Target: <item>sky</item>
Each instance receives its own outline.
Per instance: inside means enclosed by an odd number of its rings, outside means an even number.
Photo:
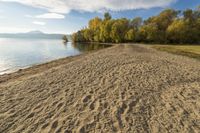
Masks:
[[[194,9],[200,5],[200,0],[0,0],[0,33],[16,33],[27,32],[37,30],[47,33],[55,33],[70,34],[86,26],[89,20],[97,16],[102,17],[105,12],[109,12],[113,18],[118,18],[125,17],[131,19],[139,16],[145,19],[151,16],[159,14],[163,9],[168,8],[173,8],[179,10],[189,9]]]

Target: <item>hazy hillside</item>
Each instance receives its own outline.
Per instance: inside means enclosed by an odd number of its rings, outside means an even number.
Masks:
[[[14,34],[10,33],[0,33],[0,38],[26,38],[41,39],[62,39],[62,38],[64,34],[50,34],[44,33],[40,31],[30,31],[32,32],[22,33],[12,33]],[[69,35],[66,36],[70,37]]]

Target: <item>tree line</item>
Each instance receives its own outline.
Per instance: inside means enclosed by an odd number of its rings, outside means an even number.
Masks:
[[[184,43],[195,44],[193,43],[200,44],[200,7],[197,8],[193,10],[191,9],[187,9],[183,11],[180,11],[172,9],[166,9],[156,16],[153,16],[143,21],[141,17],[137,17],[132,19],[123,18],[117,19],[112,19],[112,17],[109,13],[105,13],[103,19],[96,17],[90,20],[87,27],[80,30],[72,35],[72,40],[75,42],[96,42],[111,43],[134,42],[157,43]]]

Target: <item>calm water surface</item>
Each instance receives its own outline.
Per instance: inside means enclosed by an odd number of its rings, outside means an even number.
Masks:
[[[11,72],[34,65],[43,63],[57,59],[70,56],[78,55],[84,52],[87,52],[93,50],[101,49],[109,46],[108,45],[94,44],[72,44],[71,42],[65,43],[62,42],[62,40],[54,40],[48,39],[50,40],[38,39],[15,39],[1,38],[0,41],[0,75]]]

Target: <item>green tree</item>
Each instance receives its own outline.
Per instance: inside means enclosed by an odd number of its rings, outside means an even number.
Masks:
[[[157,16],[151,17],[144,22],[147,27],[144,28],[151,31],[152,32],[150,33],[146,33],[150,35],[151,34],[151,37],[150,36],[146,38],[149,42],[149,40],[153,40],[155,41],[161,43],[165,43],[167,42],[167,38],[166,31],[168,27],[177,17],[177,15],[181,12],[177,11],[176,11],[172,9],[167,9],[163,11]],[[152,36],[156,35],[157,33],[157,40],[156,38],[155,40],[156,37],[154,37]],[[153,25],[155,27],[149,27]],[[153,33],[154,30],[156,33]],[[154,39],[152,39],[153,38],[154,38]]]
[[[81,30],[73,34],[72,37],[73,41],[77,42],[81,41],[82,42],[90,41],[90,42],[94,41],[99,42],[113,42],[117,43],[124,42],[138,42],[161,43],[200,43],[200,7],[194,10],[188,9],[184,11],[182,16],[179,16],[180,11],[169,9],[164,10],[156,16],[151,17],[143,21],[142,22],[142,18],[138,17],[129,20],[125,18],[117,19],[112,19],[111,15],[108,12],[104,14],[104,18],[103,19],[96,17],[88,22],[88,27]]]
[[[125,40],[129,42],[134,42],[136,39],[136,31],[133,29],[129,29],[125,36]]]
[[[91,31],[92,29],[93,33],[93,41],[99,42],[100,40],[100,28],[102,24],[102,19],[98,18],[100,17],[95,17],[95,18],[89,21],[89,26],[88,26]]]
[[[175,20],[168,28],[167,30],[168,40],[173,43],[194,43],[198,42],[198,37],[199,39],[198,33],[198,29],[194,28],[196,27],[191,27],[191,24],[187,21],[183,19],[178,19],[180,20]]]
[[[93,38],[94,38],[94,34],[93,30],[89,29],[85,29],[81,32],[83,32],[83,36],[85,41],[90,42],[94,41]]]
[[[110,36],[111,36],[112,41],[116,43],[123,42],[125,41],[125,36],[128,30],[129,26],[129,20],[128,20],[124,18],[120,19],[115,20],[115,22],[113,23]]]
[[[139,28],[142,24],[142,18],[141,17],[138,17],[134,18],[134,19],[130,21],[130,27],[135,29],[136,30],[140,29]]]
[[[110,14],[111,13],[106,12],[104,15],[104,19],[105,21],[113,19],[112,18]]]
[[[200,17],[200,7],[199,5],[195,11],[196,14],[199,19]]]
[[[89,23],[89,27],[88,25],[89,29],[95,30],[97,29],[101,26],[102,22],[102,19],[98,17],[94,17],[96,18],[90,20]]]
[[[179,11],[178,11],[171,9],[167,9],[163,11],[159,14],[159,15],[153,18],[152,23],[156,24],[157,25],[159,30],[165,31],[172,22],[176,19],[178,14],[179,14]]]
[[[185,42],[185,38],[186,34],[188,28],[184,20],[176,20],[168,27],[167,32],[168,40],[172,43],[176,43],[181,42],[181,43]]]
[[[76,33],[72,34],[72,38],[73,42],[85,42],[86,41],[83,34],[83,30],[81,30]]]
[[[62,38],[64,42],[68,42],[67,34],[66,36],[65,34]]]
[[[149,25],[145,25],[140,28],[139,33],[140,39],[139,39],[140,41],[149,42],[160,42],[157,40],[160,40],[159,30],[157,26],[154,24],[147,24]]]
[[[193,10],[189,9],[188,9],[183,12],[183,13],[185,21],[193,22],[195,20],[195,16],[193,12]]]
[[[106,20],[108,21],[104,21],[101,26],[100,29],[100,34],[99,38],[100,36],[100,41],[103,42],[112,42],[111,38],[110,37],[111,29],[114,22],[114,20]]]

